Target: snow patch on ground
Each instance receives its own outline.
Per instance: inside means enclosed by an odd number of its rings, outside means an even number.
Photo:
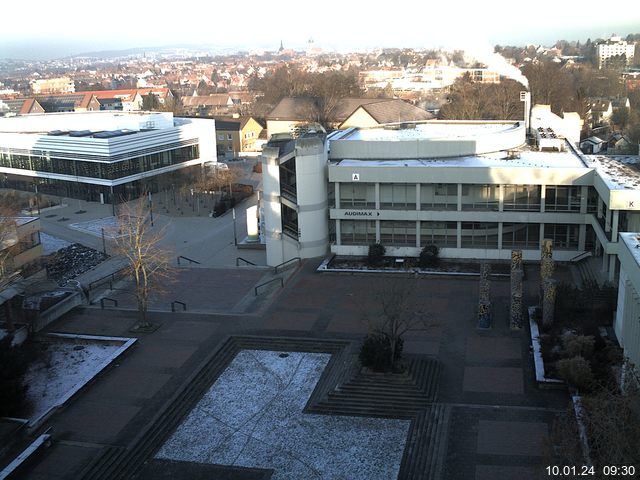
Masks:
[[[92,235],[99,237],[101,237],[104,229],[105,238],[114,239],[123,235],[119,232],[119,227],[117,219],[115,216],[111,216],[89,221],[69,224],[70,228]]]
[[[96,374],[105,361],[119,349],[123,346],[116,344],[81,344],[52,342],[54,343],[42,343],[43,349],[40,359],[32,364],[27,373],[25,379],[28,389],[27,395],[33,406],[32,419],[38,418],[54,406],[59,404],[65,395],[75,387],[87,382]]]
[[[372,418],[306,414],[302,411],[330,358],[330,354],[294,352],[286,353],[256,350],[242,350],[155,456],[159,458],[214,464],[275,469],[273,480],[312,478],[368,480],[397,478],[410,421]]]
[[[48,255],[68,246],[71,245],[71,242],[52,236],[41,231],[40,236],[40,240],[43,247],[43,255]]]

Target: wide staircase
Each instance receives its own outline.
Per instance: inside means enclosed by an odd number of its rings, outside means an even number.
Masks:
[[[398,479],[407,480],[436,480],[441,478],[446,450],[447,429],[450,407],[436,403],[441,366],[437,358],[409,357],[406,370],[401,374],[389,374],[369,372],[361,369],[357,360],[357,345],[343,340],[303,338],[272,338],[240,336],[231,337],[190,376],[147,426],[128,446],[106,446],[98,457],[86,467],[78,478],[84,480],[114,480],[131,478],[166,440],[230,363],[239,351],[245,349],[330,353],[332,356],[306,406],[305,412],[311,414],[341,415],[407,419],[411,421]]]
[[[412,418],[420,412],[424,410],[427,405],[435,401],[440,373],[440,365],[437,359],[411,358],[405,372],[391,374],[366,371],[355,371],[353,376],[336,385],[333,390],[328,391],[325,397],[306,409],[310,413],[323,413],[335,415],[341,415],[396,418]]]

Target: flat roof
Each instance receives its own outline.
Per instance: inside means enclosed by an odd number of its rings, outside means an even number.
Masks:
[[[600,177],[606,184],[610,190],[635,189],[640,189],[640,156],[631,156],[621,155],[615,156],[593,155],[585,155],[588,165],[593,167],[597,170]]]
[[[340,140],[393,141],[425,139],[459,139],[514,130],[521,127],[522,122],[512,121],[505,122],[477,121],[447,121],[438,120],[418,123],[406,122],[379,127],[354,129],[336,138]]]
[[[334,164],[345,167],[363,166],[368,167],[403,167],[401,166],[438,168],[445,167],[486,167],[519,168],[565,168],[588,169],[576,154],[570,151],[560,152],[545,152],[533,151],[525,149],[517,152],[515,158],[510,158],[508,152],[503,151],[479,155],[437,159],[366,160],[344,159]]]

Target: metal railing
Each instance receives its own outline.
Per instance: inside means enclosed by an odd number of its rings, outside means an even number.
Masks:
[[[592,256],[592,252],[590,251],[585,251],[575,256],[568,261],[571,263],[576,263],[586,258],[588,258]]]
[[[129,267],[124,267],[112,273],[90,283],[89,284],[88,288],[90,291],[99,285],[103,283],[109,282],[111,288],[114,281],[118,279],[122,278],[123,274],[128,271]]]
[[[171,311],[174,312],[176,311],[176,305],[178,305],[182,306],[182,311],[187,311],[187,307],[186,303],[179,301],[172,301],[171,304]]]
[[[101,310],[105,308],[105,301],[108,301],[113,302],[113,306],[117,307],[118,305],[118,301],[115,299],[110,298],[106,297],[104,297],[100,299]]]
[[[262,287],[266,286],[274,282],[280,281],[280,287],[283,288],[284,286],[284,282],[282,278],[278,277],[279,278],[275,278],[256,286],[254,289],[254,292],[255,296],[258,296],[258,290]]]
[[[274,267],[274,274],[276,274],[285,269],[283,268],[288,266],[294,262],[298,262],[298,265],[302,264],[301,263],[301,258],[299,257],[295,257],[293,258],[288,260]]]
[[[191,264],[199,264],[201,263],[197,261],[181,255],[177,257],[177,264],[180,265],[181,265],[180,260],[182,259],[187,261]]]
[[[237,257],[236,260],[236,266],[240,266],[240,261],[244,262],[245,263],[243,264],[256,266],[256,264],[252,262],[241,257]]]

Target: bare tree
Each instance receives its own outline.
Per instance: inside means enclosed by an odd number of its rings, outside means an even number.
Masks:
[[[115,236],[116,254],[121,255],[127,259],[129,272],[134,281],[134,295],[136,299],[139,318],[138,329],[146,329],[151,326],[147,316],[151,293],[159,293],[174,277],[170,262],[170,253],[159,245],[165,234],[162,230],[154,230],[151,226],[147,201],[147,196],[143,195],[139,199],[123,205],[121,212],[117,220],[119,235]]]
[[[388,364],[394,367],[396,363],[403,336],[411,330],[420,329],[429,329],[437,325],[425,310],[426,306],[419,301],[418,286],[419,279],[395,279],[391,281],[386,281],[373,288],[379,301],[379,310],[376,320],[369,322],[371,330],[374,334],[382,335],[388,339],[390,350],[390,356]]]

